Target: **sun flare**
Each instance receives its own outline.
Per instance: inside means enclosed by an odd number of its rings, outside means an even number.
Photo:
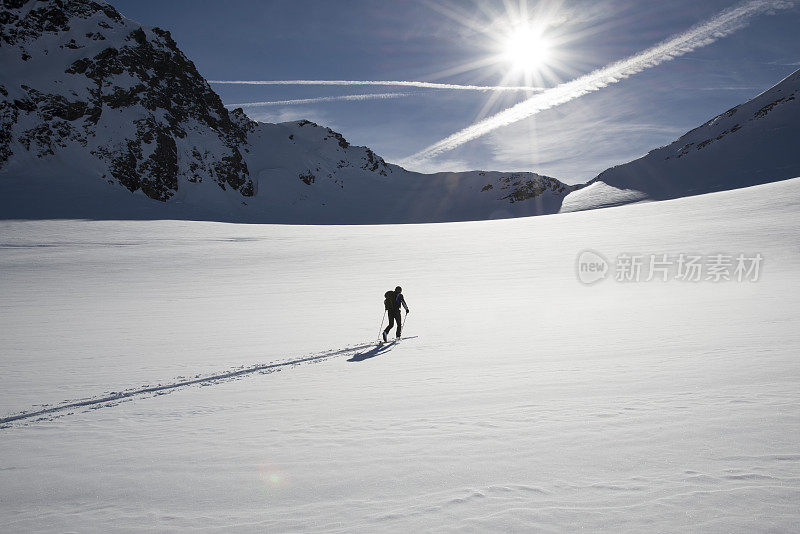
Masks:
[[[530,26],[521,26],[513,30],[504,43],[504,57],[514,70],[528,73],[537,71],[547,64],[550,55],[551,45],[538,28]]]

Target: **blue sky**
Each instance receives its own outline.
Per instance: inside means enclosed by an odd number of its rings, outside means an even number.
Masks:
[[[441,140],[537,94],[523,91],[490,92],[383,86],[213,85],[226,104],[312,99],[350,95],[401,93],[405,96],[365,100],[335,100],[245,108],[253,119],[271,122],[306,118],[341,131],[351,143],[368,145],[391,162],[404,161],[412,170],[528,170],[574,183],[590,179],[609,166],[624,163],[670,141],[717,114],[760,93],[800,67],[800,10],[799,3],[771,1],[779,9],[762,9],[758,2],[610,0],[606,1],[442,0],[251,1],[247,0],[120,0],[110,2],[125,15],[148,25],[167,29],[208,80],[404,80],[476,85],[530,85],[549,89],[651,48],[665,40],[689,32],[728,10],[755,5],[760,9],[725,30],[727,34],[663,63],[646,67],[628,77],[490,131],[474,139],[447,144],[446,150],[422,159],[406,159]],[[519,46],[507,46],[510,36],[531,27],[549,48],[546,59],[526,70],[514,63]]]

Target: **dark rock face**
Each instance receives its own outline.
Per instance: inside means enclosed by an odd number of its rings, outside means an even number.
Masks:
[[[310,171],[306,171],[306,172],[299,174],[299,176],[300,180],[304,182],[306,185],[310,185],[314,183],[316,179],[316,176]]]
[[[147,172],[141,186],[144,193],[151,198],[166,201],[178,187],[177,178],[178,168],[176,142],[166,131],[158,131],[156,139],[156,148],[142,165],[143,169]]]
[[[11,143],[13,138],[11,126],[16,123],[19,115],[18,109],[7,99],[8,93],[4,86],[0,85],[0,94],[3,98],[0,101],[0,168],[10,158],[13,153],[11,149]]]
[[[502,200],[508,200],[511,204],[539,197],[548,192],[552,193],[558,196],[562,197],[578,188],[580,186],[569,186],[553,178],[525,173],[513,173],[499,178],[498,185],[500,190],[508,193],[499,198]],[[481,192],[490,191],[494,189],[494,184],[489,183],[482,187]]]
[[[344,149],[349,148],[350,144],[343,136],[341,133],[336,132],[329,128],[325,128],[330,137],[337,139],[339,146]],[[325,139],[327,140],[328,138],[326,135]]]
[[[232,189],[239,189],[246,186],[248,191],[252,191],[253,184],[249,179],[248,168],[241,155],[238,148],[234,148],[232,154],[228,156],[223,156],[222,161],[213,165],[217,175],[217,181],[224,190],[227,183]],[[252,193],[247,194],[242,190],[242,194],[246,196],[252,196]]]
[[[181,177],[196,183],[207,175],[223,189],[230,188],[245,196],[253,196],[254,187],[240,149],[254,125],[240,110],[229,112],[192,63],[178,48],[168,32],[157,28],[147,30],[127,21],[110,5],[87,0],[56,0],[35,2],[31,10],[26,0],[4,0],[0,14],[0,44],[19,51],[21,60],[30,59],[43,48],[49,57],[61,52],[65,57],[64,86],[80,88],[53,93],[43,87],[5,84],[0,91],[0,169],[14,154],[13,142],[16,137],[23,149],[43,158],[54,155],[59,149],[77,143],[107,165],[106,175],[131,191],[139,190],[153,199],[167,201],[177,191]],[[202,155],[192,146],[199,142],[210,147]],[[97,26],[90,31],[84,31],[90,19]],[[70,27],[79,25],[84,29],[79,35]],[[60,41],[57,51],[47,46]],[[85,51],[86,56],[73,57]]]
[[[374,172],[378,172],[381,176],[386,176],[387,174],[388,167],[385,161],[381,157],[376,155],[371,149],[367,148],[366,151],[367,156],[364,163],[361,168]]]

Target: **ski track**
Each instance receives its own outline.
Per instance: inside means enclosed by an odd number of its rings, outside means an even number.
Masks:
[[[290,367],[305,363],[322,361],[334,357],[353,354],[349,362],[360,362],[390,350],[399,340],[393,340],[383,344],[376,341],[362,343],[355,346],[336,349],[305,357],[278,363],[259,364],[247,367],[238,367],[222,373],[201,377],[152,386],[146,385],[141,387],[120,392],[111,392],[98,396],[77,400],[68,400],[59,405],[31,411],[26,411],[0,418],[0,428],[10,428],[12,423],[20,422],[40,417],[37,421],[50,420],[71,413],[60,413],[71,409],[80,408],[95,409],[114,406],[121,402],[137,397],[153,394],[158,395],[167,393],[180,388],[195,385],[211,385],[255,373],[269,373],[277,371],[284,367]],[[418,336],[401,337],[400,340],[412,339]],[[374,350],[363,352],[359,352],[370,348]]]

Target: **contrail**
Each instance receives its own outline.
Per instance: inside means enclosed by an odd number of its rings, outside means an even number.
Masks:
[[[377,99],[385,99],[405,97],[414,95],[414,93],[377,93],[373,94],[360,94],[320,97],[304,99],[299,99],[276,101],[271,101],[251,102],[225,105],[226,108],[249,107],[274,106],[279,105],[294,105],[307,104],[336,101],[357,101]]]
[[[407,165],[423,161],[448,151],[497,129],[618,82],[630,76],[712,43],[742,28],[750,18],[769,11],[791,7],[794,2],[781,0],[757,0],[746,2],[721,12],[708,21],[670,38],[644,51],[596,70],[569,82],[564,83],[533,96],[522,102],[474,124],[404,159],[402,163]]]
[[[254,85],[314,85],[337,86],[395,86],[453,90],[484,91],[545,91],[544,87],[522,86],[493,86],[450,84],[416,81],[396,81],[380,80],[376,81],[360,80],[255,80],[251,81],[239,80],[226,81],[222,80],[213,80],[208,83],[215,84]]]

